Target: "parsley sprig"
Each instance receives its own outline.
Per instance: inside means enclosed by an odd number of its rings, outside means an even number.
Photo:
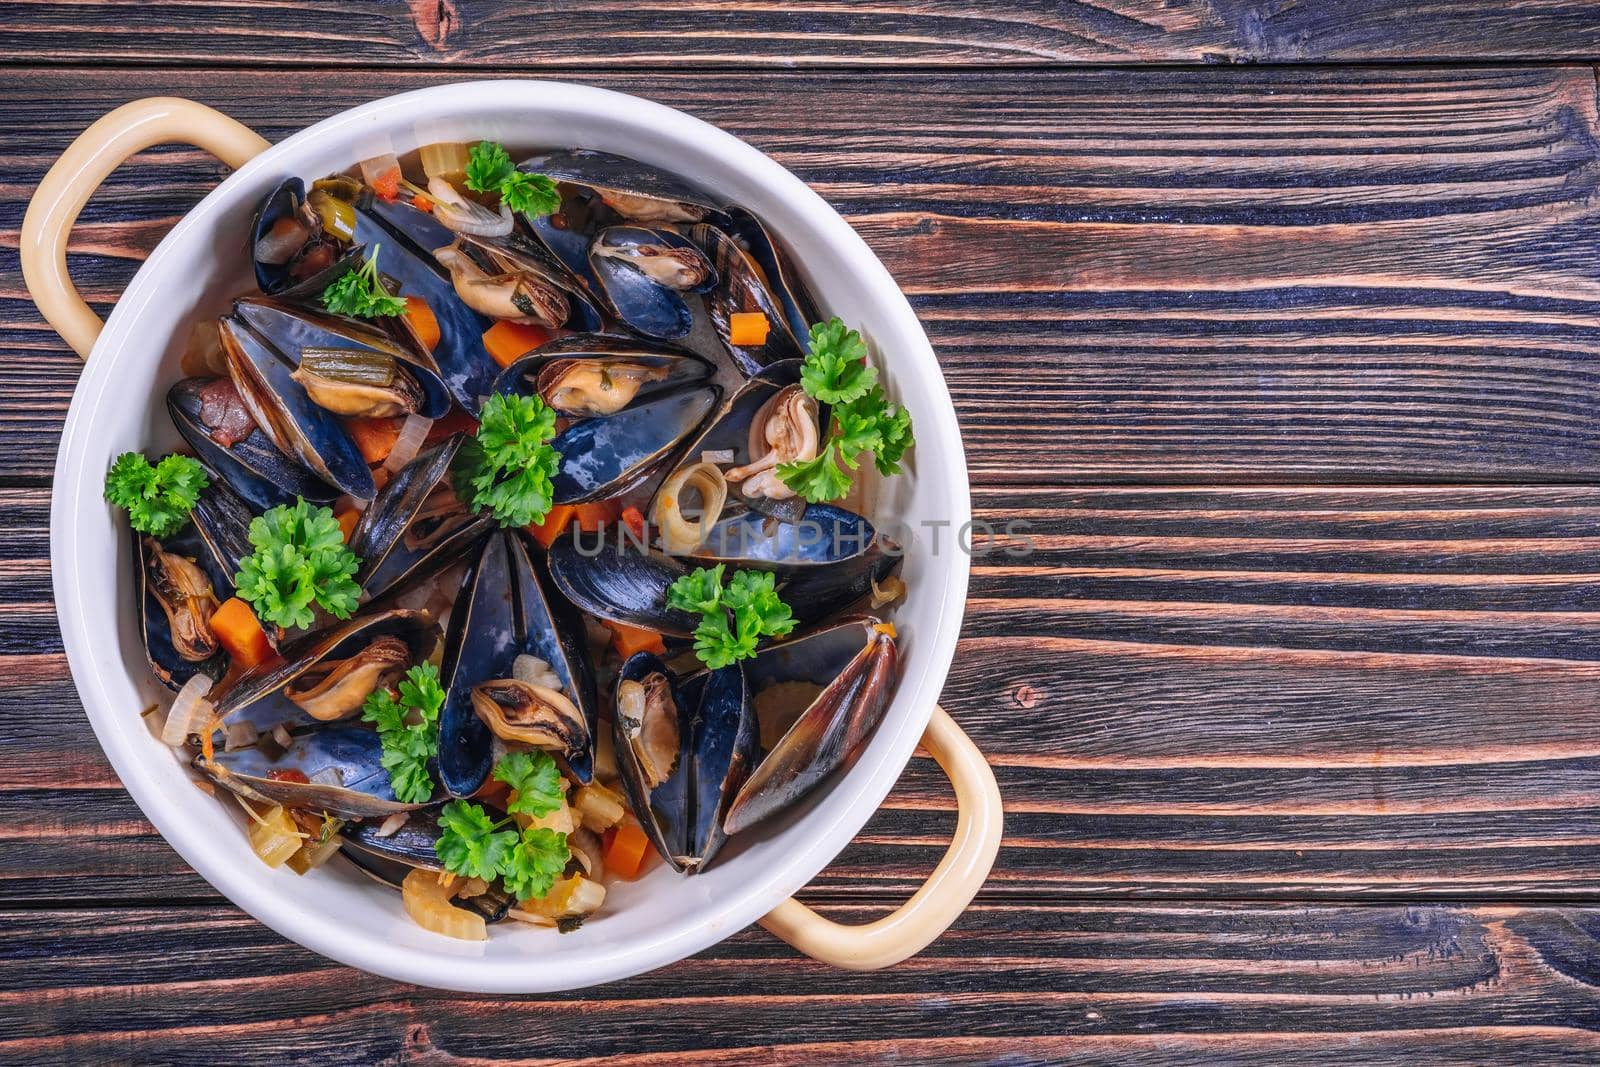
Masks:
[[[809,349],[801,370],[801,386],[808,395],[831,406],[831,430],[816,458],[778,464],[777,473],[785,484],[812,504],[839,499],[849,493],[853,475],[840,467],[840,460],[851,473],[859,469],[859,455],[871,451],[877,471],[886,476],[899,473],[904,452],[914,445],[911,416],[904,407],[890,403],[877,379],[877,370],[866,364],[867,348],[859,334],[837,318],[811,327]]]
[[[407,305],[404,298],[391,295],[386,291],[377,273],[377,256],[380,245],[374,244],[362,267],[346,272],[324,289],[321,298],[324,307],[335,313],[360,318],[372,318],[397,315],[405,312]]]
[[[468,189],[482,193],[499,193],[503,202],[513,211],[533,216],[550,215],[560,209],[561,199],[556,182],[547,176],[520,171],[514,166],[506,149],[496,142],[481,141],[470,148],[465,176]]]
[[[517,528],[542,521],[553,505],[553,477],[560,465],[560,454],[546,442],[555,436],[555,413],[537,397],[496,394],[483,404],[477,435],[462,442],[453,471],[456,491],[475,513],[487,508],[501,525]]]
[[[130,451],[119,456],[106,475],[104,495],[109,502],[128,511],[130,523],[135,530],[164,539],[179,531],[188,520],[188,513],[196,504],[200,494],[209,484],[208,476],[199,462],[193,458],[176,454],[167,455],[153,466],[142,453]]]
[[[439,815],[440,834],[434,849],[445,870],[464,877],[477,877],[489,881],[502,878],[507,890],[520,901],[545,897],[571,857],[566,835],[545,827],[515,828],[511,816],[495,821],[481,805],[455,799],[444,806]],[[519,752],[509,754],[495,765],[494,777],[511,785],[518,795],[507,810],[539,816],[559,808],[562,800],[561,783],[552,758],[545,752]]]
[[[340,526],[328,507],[314,507],[298,496],[294,505],[280,505],[253,519],[247,535],[256,552],[243,560],[234,584],[238,596],[251,603],[259,619],[284,627],[309,627],[314,620],[313,603],[338,618],[349,618],[358,605],[361,589],[352,577],[360,566],[357,558],[344,543]]]
[[[719,669],[737,661],[753,657],[761,637],[786,637],[796,626],[791,610],[776,593],[773,573],[750,570],[738,570],[723,587],[724,564],[711,568],[699,568],[679,578],[667,590],[667,605],[673,609],[703,616],[694,632],[696,656],[711,669]]]
[[[386,687],[374,690],[363,704],[362,719],[375,725],[382,747],[381,765],[389,773],[391,785],[397,799],[406,804],[425,804],[435,791],[427,765],[438,753],[438,719],[445,697],[437,667],[429,662],[410,667],[398,688],[398,700]]]

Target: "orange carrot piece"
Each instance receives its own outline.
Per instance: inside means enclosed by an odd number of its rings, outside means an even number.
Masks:
[[[499,320],[483,334],[483,342],[487,350],[500,366],[507,367],[527,353],[545,343],[550,337],[550,332],[542,327]]]
[[[335,517],[341,529],[343,539],[348,544],[360,517],[360,513],[355,508],[348,506],[343,506],[335,512]]]
[[[759,312],[735,312],[729,316],[729,343],[736,346],[761,346],[765,344],[770,330],[770,324],[765,313]]]
[[[212,629],[233,662],[247,669],[255,667],[274,652],[267,635],[248,604],[235,596],[221,604],[211,617]]]
[[[642,542],[646,533],[645,518],[638,508],[630,505],[622,511],[621,518],[635,539]]]
[[[602,858],[606,871],[627,880],[637,879],[644,866],[644,862],[649,850],[649,841],[643,830],[627,821],[607,832],[602,852]]]
[[[376,194],[386,201],[393,201],[398,197],[401,178],[400,168],[396,166],[378,175],[372,181],[372,186]]]
[[[573,505],[573,512],[581,530],[586,533],[594,533],[600,531],[617,520],[620,512],[619,502],[614,499]]]
[[[406,306],[405,317],[418,340],[430,353],[437,345],[441,337],[440,326],[434,313],[426,301],[418,295],[405,296]]]
[[[639,651],[647,651],[659,655],[665,655],[665,646],[661,633],[610,621],[604,621],[603,625],[612,632],[612,646],[624,661]]]
[[[405,417],[366,417],[345,419],[345,426],[368,464],[381,463],[389,455],[398,437]]]
[[[432,213],[433,209],[433,202],[429,197],[419,194],[413,194],[412,206],[421,211],[428,213]]]
[[[542,522],[533,524],[527,527],[527,531],[544,547],[549,548],[562,534],[574,517],[575,509],[573,505],[555,505],[549,511]]]

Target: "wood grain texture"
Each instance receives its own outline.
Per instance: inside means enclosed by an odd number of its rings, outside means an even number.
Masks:
[[[1600,713],[1600,489],[1441,487],[1307,488],[1083,488],[980,488],[974,503],[981,524],[1027,523],[975,561],[967,621],[943,702],[995,765],[1007,806],[1007,835],[985,899],[1057,901],[1070,898],[1303,899],[1590,899],[1600,888],[1600,745],[1593,725]],[[6,594],[7,630],[34,651],[0,658],[18,713],[0,719],[0,902],[125,899],[215,900],[138,814],[92,744],[66,672],[43,583],[17,580]],[[949,787],[928,760],[918,759],[862,834],[812,885],[812,900],[886,899],[909,894],[937,861],[954,821]],[[13,490],[5,502],[25,517],[42,515],[44,490]],[[16,572],[42,574],[43,556],[13,561]]]
[[[973,477],[979,484],[1150,482],[1584,482],[1600,478],[1600,432],[1593,369],[1600,352],[1600,252],[1595,202],[1600,156],[1594,72],[1570,69],[1081,72],[955,76],[821,73],[789,78],[741,73],[595,77],[591,80],[664,100],[745,136],[806,178],[864,234],[911,296],[938,349],[964,427]],[[12,251],[31,177],[111,103],[148,92],[183,92],[222,107],[274,139],[357,101],[440,80],[448,75],[328,71],[313,94],[282,95],[275,73],[21,71],[0,90],[0,126],[17,179],[0,185],[0,342],[18,356],[0,367],[0,455],[10,478],[44,478],[78,365],[24,302]],[[104,308],[170,224],[220,178],[219,166],[190,152],[152,153],[117,173],[91,204],[74,240],[74,268],[91,299]]]
[[[1421,8],[1376,0],[1097,0],[1062,4],[1051,0],[909,0],[707,4],[678,0],[531,3],[494,0],[380,0],[192,5],[171,0],[129,0],[90,7],[51,0],[11,0],[0,17],[0,32],[14,61],[33,63],[118,59],[168,65],[236,63],[258,67],[332,65],[604,69],[650,70],[663,65],[734,66],[1030,66],[1067,63],[1237,63],[1318,61],[1589,58],[1600,56],[1600,14],[1584,0],[1515,0],[1490,6],[1468,0],[1438,0]]]
[[[1286,1063],[1327,1055],[1354,1064],[1390,1063],[1416,1057],[1432,1063],[1590,1063],[1599,1055],[1600,915],[1590,909],[1490,907],[1263,907],[988,905],[973,908],[927,953],[869,980],[799,959],[755,928],[663,972],[559,997],[481,997],[417,989],[333,966],[227,908],[90,910],[0,914],[0,953],[9,981],[0,1009],[0,1057],[38,1065],[108,1060],[170,1064],[277,1064],[288,1054],[320,1063],[543,1064],[610,1056],[620,1064],[851,1063],[1050,1064]],[[834,906],[825,913],[851,922],[871,918],[877,908]],[[58,952],[35,952],[40,925],[50,927]]]

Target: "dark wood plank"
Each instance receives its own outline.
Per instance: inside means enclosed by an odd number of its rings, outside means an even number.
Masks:
[[[924,955],[866,977],[812,964],[754,927],[673,968],[604,987],[553,997],[484,997],[439,992],[393,983],[331,965],[227,908],[98,910],[0,914],[0,954],[10,981],[0,1007],[0,1056],[32,1064],[81,1063],[86,1058],[170,1064],[345,1063],[573,1063],[607,1056],[615,1063],[959,1063],[1274,1064],[1328,1058],[1362,1065],[1420,1056],[1430,1063],[1591,1063],[1599,1052],[1600,915],[1591,909],[1414,907],[982,906],[974,907]],[[829,915],[860,922],[878,909],[835,906]],[[52,951],[38,952],[39,930],[50,931]]]
[[[1594,72],[1578,69],[1260,70],[999,74],[971,77],[850,73],[597,75],[590,80],[662,99],[742,134],[799,172],[850,217],[909,291],[940,352],[978,483],[1155,482],[1590,481],[1600,477],[1594,362],[1600,354],[1600,254],[1594,192],[1600,160]],[[322,71],[314,94],[283,95],[278,73],[54,70],[17,72],[0,91],[0,134],[9,146],[0,193],[0,477],[44,479],[77,366],[23,298],[12,248],[31,181],[78,131],[115,102],[150,92],[180,92],[212,102],[275,137],[357,101],[446,78],[436,74]],[[173,220],[219,178],[219,166],[190,152],[152,153],[115,175],[89,209],[75,239],[75,268],[90,296],[104,307]]]
[[[966,626],[943,701],[995,764],[1007,805],[1007,836],[986,900],[1102,897],[1459,899],[1465,896],[1581,900],[1600,892],[1600,749],[1592,726],[1600,712],[1599,488],[1400,488],[1230,488],[979,489],[974,503],[983,523],[1029,522],[1033,554],[977,558]],[[68,679],[42,577],[18,577],[4,594],[4,629],[33,652],[0,657],[10,713],[0,723],[0,901],[215,898],[140,818],[93,744]],[[905,896],[937,861],[953,822],[949,788],[927,760],[916,760],[882,811],[812,887],[815,899]],[[9,574],[42,576],[44,490],[15,490],[0,502],[29,521]]]
[[[106,57],[169,65],[239,63],[255,66],[358,65],[426,65],[455,69],[484,67],[652,69],[664,65],[733,66],[1029,66],[1059,63],[1183,63],[1586,58],[1600,55],[1600,16],[1582,0],[1517,0],[1488,7],[1470,0],[1446,0],[1418,9],[1377,0],[1314,0],[1293,4],[1251,0],[1115,0],[1064,4],[1043,0],[1012,0],[1004,4],[959,0],[896,0],[868,5],[838,0],[796,6],[747,3],[708,5],[675,0],[630,4],[495,2],[488,0],[345,0],[341,2],[192,5],[168,0],[89,7],[50,0],[13,0],[0,23],[10,56],[21,62],[98,61]]]

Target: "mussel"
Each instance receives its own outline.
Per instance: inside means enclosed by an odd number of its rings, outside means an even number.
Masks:
[[[695,244],[673,231],[639,226],[611,226],[594,235],[588,254],[591,271],[610,309],[623,324],[643,336],[664,340],[675,340],[690,334],[694,323],[693,313],[681,294],[686,292],[703,293],[713,288],[718,280],[716,269]]]
[[[487,537],[493,522],[487,514],[472,514],[456,495],[450,480],[450,468],[464,439],[458,434],[417,456],[391,478],[362,515],[350,539],[351,549],[363,563],[355,578],[372,601],[408,587],[471,555],[477,543]]]
[[[774,282],[765,276],[759,264],[729,233],[715,225],[700,223],[690,229],[688,237],[705,252],[719,274],[718,284],[706,295],[706,307],[713,325],[729,354],[748,376],[779,361],[802,358],[805,354],[805,333],[797,336],[785,302],[774,295]],[[769,330],[762,345],[737,345],[732,342],[731,315],[758,312],[766,317]]]
[[[639,223],[685,223],[724,218],[721,206],[714,200],[668,172],[631,158],[601,151],[578,149],[550,151],[528,159],[519,164],[519,169],[592,190],[613,211],[626,220]]]
[[[291,376],[319,406],[342,417],[387,417],[415,413],[432,420],[445,414],[451,406],[451,396],[430,356],[420,349],[398,343],[393,337],[364,322],[324,314],[267,297],[236,300],[233,313],[295,367]]]
[[[735,835],[790,807],[837,772],[852,765],[890,703],[897,676],[896,644],[890,628],[872,617],[844,621],[765,648],[744,665],[757,716],[794,720],[765,754],[728,806],[723,822],[726,833]],[[763,707],[767,697],[773,697],[776,707]]]
[[[382,884],[400,890],[407,875],[417,868],[432,871],[441,869],[435,856],[431,865],[393,858],[381,851],[366,849],[347,838],[341,843],[340,853],[358,870]],[[502,920],[515,901],[497,884],[491,884],[484,892],[471,897],[456,897],[455,904],[481,915],[486,922],[493,923]],[[427,846],[430,851],[438,833],[435,823],[435,837],[428,840]],[[361,828],[370,829],[369,823],[354,824]],[[421,814],[411,816],[414,821]]]
[[[394,609],[365,613],[333,627],[304,635],[280,647],[279,656],[240,675],[228,688],[212,697],[217,713],[227,725],[247,722],[263,733],[280,724],[300,725],[313,721],[331,721],[357,717],[367,696],[379,687],[393,684],[406,669],[427,659],[438,640],[438,628],[425,612]]]
[[[177,429],[201,460],[257,511],[292,502],[297,495],[317,504],[332,504],[340,492],[279,449],[256,424],[231,378],[183,378],[168,391],[167,407]]]
[[[560,690],[512,678],[484,681],[470,690],[470,700],[474,711],[496,736],[504,740],[526,744],[559,754],[570,762],[575,757],[582,758],[590,749],[592,742],[585,714]]]
[[[437,810],[414,811],[399,828],[384,835],[382,823],[369,821],[345,824],[341,829],[342,851],[358,869],[381,881],[398,887],[409,872],[416,869],[437,872],[443,870],[435,846],[441,834]],[[456,903],[477,912],[490,922],[498,921],[515,902],[496,881],[485,892],[469,898],[458,898]],[[489,804],[489,814],[497,821],[505,817],[504,812]]]
[[[537,395],[558,414],[578,418],[612,415],[633,403],[709,379],[714,370],[706,360],[686,350],[644,344],[625,337],[597,334],[578,334],[551,340],[507,368],[496,382],[495,392]]]
[[[325,812],[345,819],[382,817],[427,806],[400,802],[391,788],[389,773],[382,764],[383,748],[377,732],[366,726],[339,722],[317,725],[291,733],[290,744],[281,751],[261,745],[215,752],[209,760],[202,754],[196,757],[195,766],[217,784],[249,800]]]
[[[758,267],[768,290],[780,303],[791,334],[804,346],[808,338],[811,325],[821,320],[816,303],[792,262],[761,220],[748,210],[738,207],[728,207],[727,212],[728,219],[723,228],[737,239]]]
[[[486,722],[484,698],[499,706],[493,695],[474,697],[485,683],[500,683],[513,678],[513,665],[518,655],[532,655],[546,662],[562,684],[559,695],[581,715],[583,735],[572,722],[569,737],[548,747],[564,759],[576,780],[587,782],[592,774],[593,737],[598,721],[598,704],[591,667],[583,643],[582,623],[565,603],[547,594],[535,561],[521,535],[501,529],[489,537],[473,565],[450,616],[440,673],[448,695],[440,718],[439,762],[442,780],[452,796],[468,796],[476,792],[488,776],[493,760],[493,713]],[[504,739],[525,740],[512,731]],[[507,712],[506,721],[516,720],[516,712]]]
[[[661,661],[649,653],[637,653],[623,665],[618,682],[613,717],[614,743],[621,776],[635,814],[660,855],[678,871],[692,874],[707,867],[728,836],[723,824],[728,801],[741,788],[759,752],[756,721],[750,705],[744,669],[738,664],[704,673],[681,683]]]
[[[361,500],[371,500],[376,490],[371,471],[357,446],[336,415],[315,403],[302,385],[294,379],[295,365],[289,357],[252,328],[236,303],[235,312],[219,321],[220,335],[231,378],[252,418],[280,452],[290,455],[326,483]]]
[[[315,204],[309,204],[304,181],[290,176],[266,195],[253,218],[250,237],[256,281],[261,291],[268,294],[286,294],[319,290],[322,283],[331,282],[344,255],[337,223],[327,235]]]
[[[625,544],[620,534],[602,535],[592,544],[565,537],[559,538],[550,545],[548,561],[552,581],[565,598],[594,617],[681,638],[690,637],[700,618],[668,607],[666,601],[667,588],[689,571],[683,562],[655,551]]]
[[[711,369],[701,360],[688,354],[639,352],[611,338],[573,337],[545,346],[510,367],[495,384],[496,391],[515,394],[536,393],[569,409],[605,405],[607,389],[620,383],[602,374],[597,388],[584,382],[586,367],[581,361],[596,358],[584,350],[615,348],[606,365],[629,368],[633,400],[611,414],[577,418],[550,442],[562,461],[552,480],[555,504],[569,504],[612,498],[632,490],[660,468],[702,425],[721,397],[719,387],[701,383]],[[667,370],[660,389],[645,389],[653,368]],[[555,358],[570,361],[543,374]]]

